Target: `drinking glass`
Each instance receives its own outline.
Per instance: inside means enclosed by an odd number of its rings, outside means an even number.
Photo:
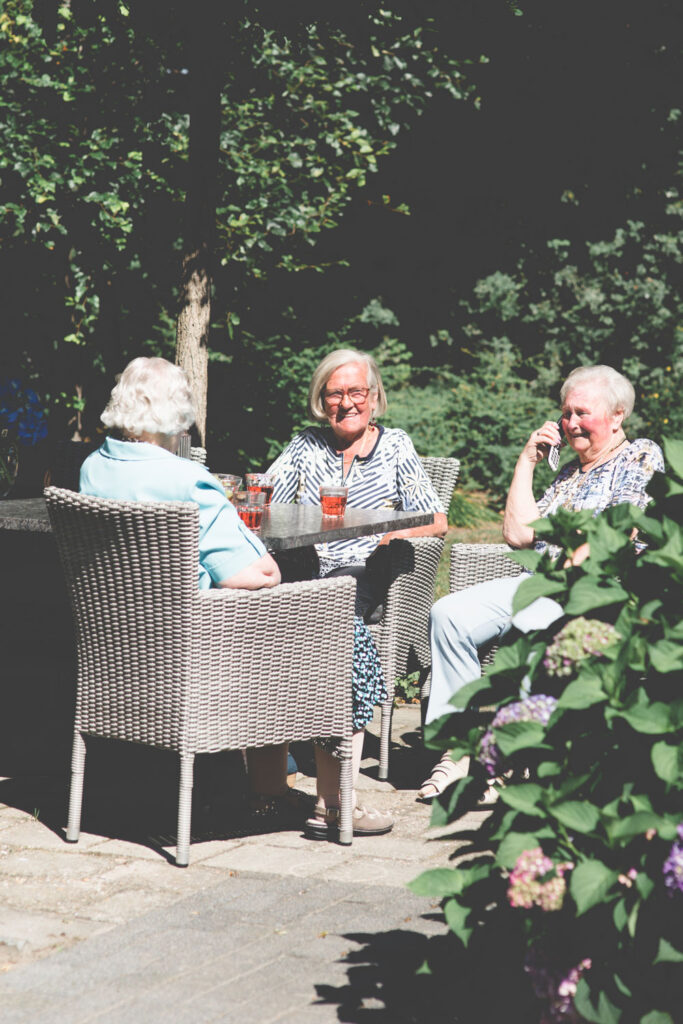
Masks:
[[[214,475],[222,485],[226,497],[229,501],[234,502],[235,492],[241,489],[242,485],[242,478],[236,475],[216,473]]]
[[[263,504],[258,505],[242,503],[236,506],[237,513],[240,519],[250,530],[255,531],[260,528],[263,516],[264,508]]]
[[[323,516],[330,517],[343,517],[347,503],[348,491],[348,486],[326,485],[321,485],[319,489],[322,512]]]
[[[270,506],[275,484],[275,477],[264,473],[250,473],[245,476],[248,492],[261,492],[265,494],[265,505]]]

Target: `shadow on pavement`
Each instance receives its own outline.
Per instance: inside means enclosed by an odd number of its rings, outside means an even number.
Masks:
[[[319,1003],[337,1006],[337,1019],[348,1024],[491,1024],[501,1022],[526,1022],[538,1019],[538,1008],[518,964],[513,964],[514,956],[498,956],[496,950],[466,952],[443,923],[444,935],[428,936],[409,930],[395,930],[371,934],[347,934],[343,937],[363,945],[344,959],[348,964],[347,983],[341,986],[315,985]],[[430,915],[432,919],[443,920],[440,915]],[[428,961],[431,973],[424,966]]]

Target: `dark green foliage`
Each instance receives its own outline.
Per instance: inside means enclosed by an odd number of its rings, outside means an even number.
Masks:
[[[66,418],[91,399],[89,430],[93,429],[115,372],[142,348],[171,354],[189,141],[187,76],[193,5],[170,2],[158,18],[155,5],[112,3],[33,4],[30,0],[6,0],[0,15],[0,224],[6,292],[11,298],[7,330],[18,339],[10,369],[49,380],[48,402]],[[322,268],[310,250],[320,232],[333,226],[381,157],[396,147],[397,139],[440,91],[458,100],[469,92],[458,62],[439,51],[429,20],[372,3],[324,14],[316,4],[277,6],[237,2],[205,24],[214,51],[224,54],[217,227],[215,320],[225,333],[216,332],[216,355],[238,323],[245,285],[278,269]]]
[[[549,694],[559,701],[546,726],[533,722],[516,722],[494,730],[508,778],[495,808],[464,851],[473,855],[452,871],[427,872],[412,884],[415,890],[443,897],[448,924],[467,948],[473,935],[511,929],[532,959],[567,971],[588,957],[591,963],[576,988],[576,1004],[582,1019],[600,1024],[677,1021],[683,996],[682,892],[665,886],[663,869],[683,816],[683,636],[679,618],[683,599],[683,530],[680,525],[683,488],[683,441],[664,441],[667,475],[651,483],[657,501],[644,512],[624,504],[595,517],[564,512],[536,524],[538,532],[563,548],[557,563],[524,551],[518,560],[535,562],[535,575],[517,591],[517,608],[545,592],[563,605],[568,621],[580,615],[614,625],[618,636],[602,653],[568,660],[569,675],[559,675],[544,653],[562,621],[539,633],[509,635],[488,675],[464,688],[452,702],[470,710],[427,727],[427,738],[437,746],[454,746],[456,757],[469,752],[475,772],[442,796],[433,813],[433,824],[444,825],[472,809],[484,784],[483,771],[476,760],[485,726],[470,709],[494,703],[500,707],[518,699],[521,680],[528,675],[532,694]],[[508,905],[508,876],[521,852],[538,847],[555,863],[572,862],[562,909],[551,911]],[[590,542],[591,556],[577,568],[556,568],[584,541]],[[629,537],[635,527],[649,547],[637,556]]]

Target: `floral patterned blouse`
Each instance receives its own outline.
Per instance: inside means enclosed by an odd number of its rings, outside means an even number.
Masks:
[[[438,513],[444,510],[408,435],[402,429],[379,427],[379,435],[371,451],[364,457],[355,456],[344,479],[343,472],[343,454],[336,451],[332,442],[334,436],[330,428],[310,427],[296,435],[268,471],[277,477],[272,501],[319,505],[319,487],[323,482],[348,485],[348,506],[353,508],[408,510]],[[361,537],[324,543],[317,545],[322,575],[342,565],[363,564],[381,540],[382,533]]]
[[[560,508],[578,511],[589,509],[596,515],[603,510],[624,503],[629,503],[644,509],[650,500],[646,488],[655,471],[664,472],[664,462],[661,450],[655,442],[645,438],[640,438],[631,442],[615,457],[582,474],[580,461],[576,458],[562,468],[537,504],[541,517],[550,516]],[[547,545],[539,540],[534,546],[536,550],[543,551]]]

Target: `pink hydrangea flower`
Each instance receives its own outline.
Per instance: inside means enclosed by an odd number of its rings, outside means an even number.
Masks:
[[[538,847],[521,853],[510,876],[510,882],[507,895],[511,906],[528,909],[537,906],[546,911],[559,910],[562,906],[566,890],[565,872],[571,870],[574,865],[570,862],[556,863],[544,854],[542,848]]]

